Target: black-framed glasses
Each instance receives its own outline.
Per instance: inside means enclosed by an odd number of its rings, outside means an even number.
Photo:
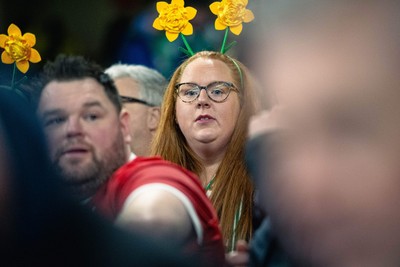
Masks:
[[[120,96],[122,103],[137,103],[152,107],[155,105],[151,104],[144,100],[139,99],[132,97],[124,96],[120,95]]]
[[[205,90],[208,97],[213,101],[219,103],[223,102],[227,99],[229,95],[232,90],[237,91],[238,90],[233,83],[221,81],[217,81],[211,83],[206,86],[201,86],[195,83],[180,83],[175,86],[177,95],[183,102],[187,103],[191,103],[199,97],[201,90]]]

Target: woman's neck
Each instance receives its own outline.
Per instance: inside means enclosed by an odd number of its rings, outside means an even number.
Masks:
[[[222,153],[218,154],[210,155],[207,157],[202,157],[200,158],[203,168],[202,174],[201,172],[200,174],[200,179],[205,187],[213,178],[214,178],[223,159],[225,153]]]
[[[221,162],[220,161],[212,164],[206,165],[204,165],[204,167],[203,171],[200,175],[200,178],[204,186],[205,185],[206,185],[214,178],[219,167]]]
[[[226,147],[222,149],[220,148],[220,152],[219,153],[215,152],[215,149],[208,149],[211,147],[207,147],[207,149],[201,149],[203,150],[193,148],[194,151],[197,155],[198,156],[203,167],[203,171],[199,174],[199,177],[203,185],[207,185],[215,176],[218,169],[224,157],[226,151]]]

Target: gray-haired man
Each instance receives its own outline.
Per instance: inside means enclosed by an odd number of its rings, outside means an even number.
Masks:
[[[140,65],[114,64],[105,71],[113,79],[126,109],[130,114],[130,133],[132,137],[131,148],[135,155],[140,156],[146,156],[150,154],[150,144],[159,122],[160,114],[160,107],[165,89],[167,85],[167,80],[156,70]]]

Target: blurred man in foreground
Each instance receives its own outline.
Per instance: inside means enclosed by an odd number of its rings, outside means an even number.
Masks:
[[[272,159],[269,170],[264,173],[263,190],[266,209],[269,215],[272,231],[269,236],[274,235],[295,266],[400,266],[400,188],[400,59],[400,1],[377,1],[328,1],[304,0],[288,1],[282,0],[265,4],[262,34],[266,38],[256,54],[265,84],[270,96],[283,108],[279,116],[267,116],[263,123],[269,123],[278,119],[282,129],[270,139]],[[266,259],[272,260],[273,255],[267,255]],[[258,164],[266,164],[261,158]],[[264,266],[274,266],[271,262]]]

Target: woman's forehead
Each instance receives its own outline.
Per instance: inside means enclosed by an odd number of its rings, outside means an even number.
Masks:
[[[200,57],[196,59],[189,63],[183,71],[180,78],[180,82],[193,82],[201,84],[207,84],[214,81],[222,81],[233,82],[233,79],[231,71],[227,64],[220,60],[216,59]]]

